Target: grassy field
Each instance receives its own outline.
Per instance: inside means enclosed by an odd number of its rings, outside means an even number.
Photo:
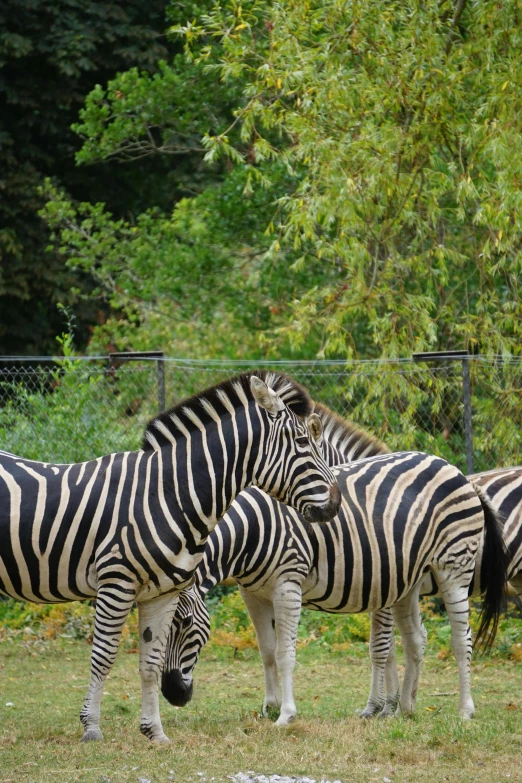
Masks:
[[[417,716],[412,719],[399,718],[388,721],[361,721],[354,712],[365,703],[369,670],[364,643],[355,643],[346,651],[323,650],[318,643],[300,650],[296,676],[296,692],[299,717],[289,729],[276,729],[269,720],[257,718],[262,700],[262,672],[257,651],[205,650],[199,667],[194,699],[188,707],[178,710],[162,701],[164,728],[173,741],[171,746],[154,746],[139,734],[139,681],[136,655],[122,650],[106,687],[102,709],[103,743],[80,744],[81,730],[78,717],[88,680],[90,646],[84,641],[60,638],[52,641],[26,642],[20,638],[5,638],[0,644],[0,783],[67,783],[74,781],[105,783],[136,783],[140,778],[160,783],[206,780],[227,781],[227,775],[249,770],[264,774],[297,775],[343,781],[444,781],[488,783],[509,783],[522,780],[522,665],[514,661],[478,659],[473,663],[472,685],[478,716],[467,724],[457,719],[457,670],[453,659],[428,655],[422,674]]]

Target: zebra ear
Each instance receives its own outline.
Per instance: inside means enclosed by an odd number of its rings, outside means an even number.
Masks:
[[[275,415],[286,407],[275,391],[272,390],[266,383],[256,376],[251,376],[250,383],[251,390],[255,400],[259,405],[267,410],[270,414]]]
[[[321,420],[317,414],[313,413],[307,418],[307,424],[311,434],[313,438],[319,446],[322,442],[323,430],[323,426]]]

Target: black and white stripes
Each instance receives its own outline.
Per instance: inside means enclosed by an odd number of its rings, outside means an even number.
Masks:
[[[284,508],[254,488],[241,493],[209,539],[196,579],[202,593],[226,577],[235,576],[255,625],[265,668],[266,706],[282,707],[278,725],[286,725],[296,714],[292,690],[292,674],[295,657],[295,640],[301,605],[329,612],[361,612],[394,606],[401,629],[410,641],[404,646],[411,665],[401,701],[403,711],[413,711],[424,636],[417,600],[420,583],[428,570],[437,577],[449,611],[461,679],[460,714],[468,718],[474,710],[469,690],[469,661],[471,653],[471,639],[467,620],[469,587],[486,523],[488,537],[503,557],[502,540],[494,520],[487,517],[482,499],[460,471],[438,457],[414,452],[373,456],[335,469],[343,496],[341,511],[328,527],[312,528],[292,510]],[[324,422],[325,450],[330,459],[338,459],[344,444],[351,442],[335,416],[333,427]],[[500,608],[504,572],[484,574],[492,589],[489,600],[494,617]],[[366,448],[386,451],[382,445],[366,438]],[[278,671],[282,678],[282,703],[279,696]],[[330,449],[327,439],[329,432],[336,438]],[[328,419],[328,409],[323,409],[323,419]]]
[[[508,557],[507,577],[518,596],[522,597],[522,467],[512,467],[475,474],[469,477],[475,488],[484,493],[502,525],[502,531]],[[367,704],[361,714],[364,718],[375,715],[388,716],[393,714],[396,705],[399,682],[395,654],[394,628],[393,616],[390,609],[382,609],[372,614],[371,628],[370,654],[372,661],[372,684]],[[487,587],[487,574],[494,565],[490,561],[490,553],[486,550],[482,541],[478,551],[475,570],[469,588],[469,596],[479,596]],[[440,593],[435,577],[430,573],[425,576],[420,588],[420,595],[436,595]],[[381,688],[384,676],[385,689]]]
[[[328,520],[337,510],[340,498],[335,479],[311,439],[305,419],[311,412],[311,401],[304,390],[284,375],[259,373],[255,376],[243,375],[214,387],[154,419],[148,426],[142,451],[108,455],[82,464],[55,465],[27,460],[2,452],[0,457],[0,591],[16,598],[46,602],[97,598],[91,682],[81,716],[86,740],[102,738],[99,723],[103,682],[112,665],[125,621],[133,602],[138,601],[140,633],[140,672],[142,680],[142,732],[153,740],[166,740],[159,716],[157,687],[168,633],[182,587],[186,586],[200,560],[207,537],[236,494],[249,484],[260,486],[284,502],[293,504],[312,521]]]

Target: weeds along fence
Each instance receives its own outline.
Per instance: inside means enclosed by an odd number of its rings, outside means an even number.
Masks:
[[[462,353],[419,355],[409,360],[341,362],[331,361],[289,362],[246,362],[183,360],[165,357],[159,351],[145,354],[113,354],[104,357],[34,358],[3,357],[0,361],[0,448],[33,459],[58,462],[80,461],[111,452],[139,448],[146,423],[155,413],[229,376],[258,367],[285,371],[307,387],[312,397],[380,437],[394,450],[417,449],[439,454],[469,473],[522,463],[522,360],[485,356],[468,356]]]

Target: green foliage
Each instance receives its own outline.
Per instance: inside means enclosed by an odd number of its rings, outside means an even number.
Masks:
[[[94,624],[94,607],[89,603],[78,602],[65,604],[37,604],[26,602],[21,602],[10,598],[0,601],[0,627],[12,635],[17,636],[21,635],[26,640],[33,639],[48,640],[58,636],[77,639],[92,639]]]
[[[141,214],[135,222],[114,219],[101,204],[74,204],[48,182],[44,192],[48,200],[42,215],[52,229],[56,246],[73,267],[86,271],[98,281],[100,293],[108,297],[113,307],[125,312],[130,322],[140,321],[139,334],[121,324],[108,325],[109,335],[116,333],[119,346],[127,342],[136,348],[138,339],[152,349],[160,344],[172,354],[213,358],[217,355],[238,358],[280,353],[280,346],[271,344],[274,329],[281,324],[287,305],[298,287],[307,288],[314,283],[314,268],[281,267],[274,258],[271,248],[273,233],[266,233],[266,227],[274,215],[272,191],[258,190],[250,196],[244,195],[250,173],[236,170],[229,173],[221,184],[207,187],[198,197],[179,201],[170,216],[152,210]],[[282,183],[287,177],[281,168],[279,178]]]
[[[66,463],[88,460],[108,453],[139,448],[145,425],[155,412],[154,376],[149,373],[146,379],[140,378],[140,403],[138,415],[125,418],[124,412],[136,398],[136,389],[132,373],[117,383],[113,369],[104,367],[95,368],[74,357],[73,334],[68,332],[57,338],[64,357],[56,360],[54,369],[37,368],[31,375],[31,389],[25,376],[18,381],[0,382],[0,391],[6,402],[0,410],[0,442],[25,458]]]
[[[234,589],[222,597],[220,601],[214,604],[212,612],[212,623],[214,628],[218,629],[226,627],[234,631],[239,631],[253,627],[247,610],[239,591]]]
[[[0,600],[0,629],[4,628],[4,635],[21,636],[27,640],[33,639],[46,640],[61,637],[91,640],[94,623],[94,607],[91,602],[77,602],[62,604],[36,604],[9,599]],[[301,653],[324,650],[333,653],[347,653],[367,656],[370,633],[370,615],[366,613],[348,615],[327,613],[303,609],[298,630],[298,647]],[[246,607],[237,588],[220,588],[207,604],[211,618],[211,635],[209,644],[211,649],[230,648],[241,651],[257,648],[255,632]],[[422,611],[428,635],[427,650],[442,660],[451,657],[451,629],[445,613],[438,605],[436,600],[425,598],[422,602]],[[476,660],[499,658],[518,662],[522,661],[522,620],[517,613],[504,616],[499,625],[498,634],[491,651]],[[133,611],[128,621],[124,636],[124,647],[134,649],[137,642],[137,613]],[[470,620],[472,628],[476,629],[479,622],[480,604],[472,602]],[[400,637],[396,637],[400,648]]]
[[[366,613],[347,615],[340,615],[324,613],[306,609],[302,612],[299,630],[299,640],[302,645],[315,644],[337,651],[350,649],[354,642],[369,642],[370,634],[370,616]]]
[[[150,74],[134,68],[118,75],[108,83],[107,88],[97,85],[87,97],[85,107],[80,112],[81,121],[72,127],[85,141],[77,156],[78,163],[89,163],[101,159],[135,160],[142,157],[159,154],[184,156],[189,167],[197,167],[202,158],[201,137],[213,127],[218,127],[231,118],[227,109],[234,96],[230,89],[190,63],[181,55],[177,55],[171,63],[159,60],[155,74]],[[211,179],[211,173],[206,171],[206,180]]]
[[[481,351],[520,352],[521,303],[517,281],[521,271],[519,240],[521,229],[520,190],[522,135],[520,96],[516,86],[522,76],[522,36],[517,5],[490,2],[453,6],[448,2],[346,2],[339,0],[248,4],[248,11],[234,0],[215,7],[200,23],[179,27],[197,58],[228,82],[245,82],[235,121],[241,125],[241,145],[234,144],[227,131],[204,138],[209,161],[226,154],[231,162],[250,166],[252,148],[255,160],[284,164],[295,179],[293,187],[278,200],[281,211],[278,245],[298,251],[304,265],[321,258],[323,268],[315,284],[293,302],[280,333],[298,347],[319,327],[326,352],[377,352],[393,356],[439,346],[480,347]]]
[[[172,346],[208,356],[273,355],[401,356],[414,350],[460,347],[503,354],[519,353],[522,309],[517,280],[520,274],[522,111],[515,86],[522,77],[522,42],[517,5],[440,3],[320,0],[274,4],[260,0],[199,7],[199,20],[173,6],[172,30],[184,36],[187,58],[159,64],[153,77],[133,69],[91,93],[76,129],[86,138],[80,161],[183,152],[197,162],[198,194],[181,202],[171,215],[147,211],[137,221],[119,222],[97,205],[82,204],[77,210],[56,191],[46,191],[50,202],[45,213],[72,265],[94,274],[115,305],[132,310],[143,334],[165,337]],[[203,147],[210,167],[205,175],[200,166]]]
[[[92,285],[83,273],[67,268],[59,254],[47,254],[48,232],[37,213],[44,203],[38,189],[45,176],[53,176],[71,193],[96,201],[102,198],[123,211],[131,210],[145,198],[148,205],[169,202],[167,167],[149,163],[129,171],[107,165],[81,170],[74,169],[74,157],[80,142],[70,128],[85,97],[98,81],[104,82],[120,70],[135,66],[149,70],[168,52],[165,39],[158,37],[164,26],[165,0],[118,2],[71,0],[3,0],[0,9],[0,188],[2,195],[0,208],[0,353],[39,353],[51,350],[60,322],[56,315],[56,300],[74,304],[78,316],[81,342],[87,342],[88,328],[107,307],[97,299],[83,300],[80,294],[90,294]],[[154,187],[150,187],[151,175],[157,175]]]

